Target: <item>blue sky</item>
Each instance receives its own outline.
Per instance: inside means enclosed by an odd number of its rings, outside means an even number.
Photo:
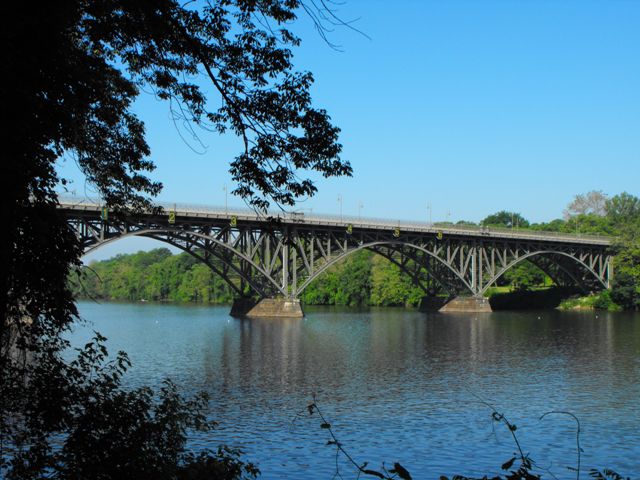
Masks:
[[[640,196],[640,2],[608,0],[506,1],[404,1],[350,0],[336,8],[343,19],[359,18],[355,25],[371,38],[367,38],[347,29],[336,29],[329,38],[343,47],[341,53],[326,46],[305,17],[293,27],[304,41],[296,53],[296,66],[313,72],[316,80],[313,90],[316,105],[325,108],[342,131],[343,155],[354,167],[354,178],[318,180],[319,194],[299,206],[320,213],[339,213],[338,195],[343,197],[343,213],[356,215],[362,202],[362,216],[427,220],[429,202],[433,220],[478,220],[500,209],[515,210],[531,221],[548,221],[559,217],[574,195],[596,189],[612,195],[624,191]],[[237,140],[200,131],[200,142],[183,140],[188,131],[171,121],[168,106],[144,94],[135,107],[147,126],[153,161],[159,166],[153,176],[165,184],[160,201],[225,205],[224,186],[233,189],[227,170],[229,162],[239,150]],[[80,178],[67,163],[60,170],[74,180],[78,195],[86,191]],[[229,206],[243,206],[242,201],[229,196]]]

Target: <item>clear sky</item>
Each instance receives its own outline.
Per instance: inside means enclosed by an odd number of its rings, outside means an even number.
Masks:
[[[349,0],[336,8],[344,20],[359,19],[354,25],[371,38],[340,27],[329,36],[343,51],[331,50],[303,17],[293,28],[304,40],[296,54],[296,66],[313,72],[316,80],[313,90],[316,105],[326,109],[342,131],[343,155],[354,167],[354,178],[319,180],[319,194],[299,206],[320,213],[339,213],[341,195],[344,215],[357,215],[360,202],[363,216],[426,220],[430,202],[432,220],[479,220],[501,209],[517,211],[532,222],[557,219],[574,195],[596,189],[612,195],[624,191],[640,196],[640,1],[592,0],[413,1]],[[152,160],[159,166],[153,176],[166,184],[159,201],[225,205],[225,188],[233,189],[227,170],[229,162],[239,151],[237,140],[200,131],[201,143],[188,138],[187,130],[171,121],[168,106],[145,94],[135,106],[147,128]],[[60,167],[64,175],[74,178],[78,196],[86,189],[69,164]],[[229,206],[243,206],[243,202],[228,195]]]

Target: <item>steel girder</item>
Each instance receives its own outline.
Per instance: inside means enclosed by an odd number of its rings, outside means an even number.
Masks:
[[[175,246],[204,262],[231,285],[239,296],[253,293],[261,297],[283,296],[296,299],[308,285],[326,270],[356,251],[368,249],[387,258],[409,274],[414,282],[429,293],[437,290],[457,294],[465,291],[481,297],[506,271],[524,261],[530,261],[546,272],[560,284],[575,284],[588,291],[609,287],[611,257],[605,245],[543,239],[489,238],[482,235],[460,235],[431,232],[401,232],[397,229],[367,228],[357,229],[343,225],[309,225],[293,221],[285,222],[275,220],[237,221],[226,218],[177,218],[170,224],[165,215],[145,215],[102,220],[99,211],[68,211],[68,220],[87,252],[116,239],[131,235],[149,237]]]

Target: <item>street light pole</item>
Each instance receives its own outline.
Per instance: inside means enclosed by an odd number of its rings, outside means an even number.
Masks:
[[[431,203],[429,202],[427,203],[428,217],[428,225],[431,226],[432,226],[432,212]]]
[[[360,201],[358,205],[358,217],[360,223],[361,221],[361,210],[364,206],[362,202]]]
[[[225,194],[225,215],[228,215],[228,190],[226,185],[224,185],[223,188],[223,190]]]
[[[339,194],[337,200],[340,205],[340,219],[341,223],[343,221],[343,217],[342,208],[343,199],[341,194]]]

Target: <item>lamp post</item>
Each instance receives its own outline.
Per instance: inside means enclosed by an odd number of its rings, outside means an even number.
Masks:
[[[358,217],[360,223],[361,221],[361,210],[364,206],[361,200],[358,204]]]
[[[228,215],[228,190],[226,185],[224,185],[223,188],[223,190],[225,194],[225,215]]]
[[[427,203],[428,217],[428,226],[432,227],[432,212],[431,203],[429,202]]]
[[[339,194],[337,198],[337,200],[340,205],[340,222],[344,221],[343,220],[343,214],[342,209],[343,203],[343,199],[341,194]]]

